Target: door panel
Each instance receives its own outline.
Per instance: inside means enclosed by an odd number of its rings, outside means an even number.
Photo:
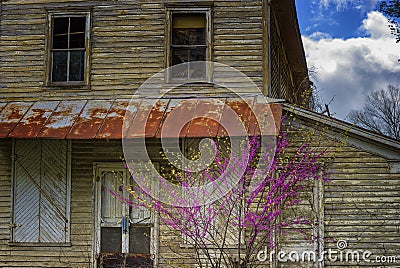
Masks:
[[[129,253],[140,254],[150,254],[150,238],[151,228],[148,226],[131,226],[130,229]]]
[[[123,205],[121,200],[115,195],[123,194],[123,184],[124,174],[119,171],[103,171],[101,175],[101,218],[103,222],[112,224],[116,224],[120,221],[123,214]]]
[[[108,253],[122,252],[122,243],[121,228],[117,227],[105,227],[101,228],[101,252]]]

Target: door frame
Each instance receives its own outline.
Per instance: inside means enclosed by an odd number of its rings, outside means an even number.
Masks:
[[[97,267],[97,258],[100,252],[101,240],[101,224],[100,220],[101,216],[101,180],[99,172],[105,169],[115,170],[119,170],[124,171],[124,175],[129,176],[129,169],[126,168],[124,162],[93,162],[93,198],[94,202],[93,221],[93,230],[94,230],[92,251],[93,267]],[[150,253],[153,259],[153,266],[154,268],[158,267],[159,259],[159,219],[158,214],[152,211],[151,216],[150,241]]]

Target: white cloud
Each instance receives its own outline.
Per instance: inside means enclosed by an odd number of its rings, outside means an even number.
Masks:
[[[362,37],[346,39],[331,38],[318,32],[311,35],[303,37],[307,60],[309,67],[315,67],[318,74],[318,81],[314,81],[318,88],[325,103],[329,102],[334,97],[335,99],[331,106],[331,112],[335,112],[337,117],[343,119],[351,109],[358,109],[362,107],[366,95],[375,89],[385,88],[387,84],[400,84],[400,63],[397,61],[400,57],[400,44],[396,44],[394,36],[390,35],[390,31],[387,25],[387,21],[381,13],[375,11],[368,13],[367,19],[363,21],[363,28],[370,37]]]
[[[376,11],[371,11],[373,12],[368,13],[367,18],[363,20],[363,25],[360,27],[372,36],[370,37],[374,39],[387,38],[393,38],[393,35],[391,35],[388,26],[388,21],[386,17],[381,13]]]
[[[318,32],[315,32],[308,36],[308,38],[312,39],[313,40],[330,39],[332,39],[331,35],[329,35],[329,34],[317,31]]]
[[[366,8],[373,8],[379,0],[313,0],[313,4],[319,5],[317,6],[322,9],[326,9],[330,7],[335,7],[337,11],[338,10],[341,10],[347,8],[353,8],[361,10],[363,10]]]
[[[315,23],[306,30],[308,33],[313,29],[318,29],[319,26],[323,24],[332,26],[340,24],[336,20],[334,14],[346,10],[355,10],[363,16],[364,16],[369,12],[376,9],[377,3],[381,0],[312,0],[310,7],[311,9],[312,18],[309,19]],[[297,0],[300,1],[305,1],[303,0]]]

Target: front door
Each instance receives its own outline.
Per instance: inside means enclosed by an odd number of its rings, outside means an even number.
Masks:
[[[97,206],[96,233],[96,257],[97,267],[107,268],[154,267],[154,261],[156,244],[154,223],[155,221],[150,210],[144,207],[139,205],[132,190],[135,184],[127,169],[119,167],[114,164],[102,164],[96,165],[96,202]]]

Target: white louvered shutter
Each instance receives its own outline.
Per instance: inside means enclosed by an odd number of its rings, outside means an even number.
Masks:
[[[15,162],[15,183],[14,206],[14,229],[13,240],[16,242],[38,242],[59,243],[68,242],[68,212],[69,204],[68,193],[69,189],[67,171],[67,142],[58,140],[43,140],[39,141],[31,140],[17,140],[15,144],[16,161]]]
[[[13,238],[14,242],[39,242],[39,232],[40,190],[29,177],[30,176],[34,179],[36,183],[40,184],[40,167],[41,159],[40,155],[41,147],[41,141],[35,140],[28,141],[26,140],[17,140],[15,146],[16,150],[15,175],[14,202],[14,229]]]

